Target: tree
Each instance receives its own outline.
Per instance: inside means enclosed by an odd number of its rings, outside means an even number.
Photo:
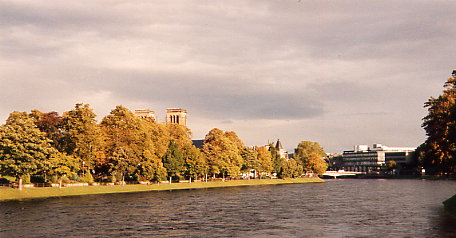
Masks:
[[[321,175],[327,170],[328,166],[326,162],[321,156],[321,154],[318,154],[314,152],[313,152],[309,154],[307,161],[307,169],[317,174]]]
[[[190,181],[193,176],[196,179],[197,176],[202,174],[207,173],[207,162],[205,157],[203,153],[197,148],[192,144],[193,145],[188,145],[184,146],[183,151],[184,156],[185,160],[185,167],[184,167],[186,175],[190,177]]]
[[[37,127],[34,119],[24,112],[12,112],[8,118],[5,125],[0,126],[0,174],[12,176],[18,178],[19,184],[19,189],[22,189],[22,178],[24,175],[36,173],[43,169],[45,167],[45,163],[51,156],[57,152],[50,144],[51,141]]]
[[[148,150],[146,150],[143,155],[143,159],[138,166],[138,175],[143,177],[148,180],[153,181],[158,181],[165,180],[167,175],[167,172],[163,165],[161,158],[158,157],[152,153]]]
[[[272,165],[271,154],[267,149],[267,148],[263,146],[257,148],[257,156],[258,166],[258,170],[260,173],[264,173],[268,174],[270,173],[272,169]],[[261,174],[260,177],[261,179]]]
[[[59,187],[63,186],[62,185],[62,178],[66,176],[67,177],[77,173],[77,171],[81,168],[79,167],[80,163],[79,160],[73,157],[74,156],[69,156],[59,152],[52,155],[49,161],[50,167],[50,171],[49,171],[51,175],[56,175],[59,179]]]
[[[214,175],[221,173],[223,177],[227,174],[233,176],[237,176],[240,172],[240,170],[243,164],[243,159],[241,155],[241,148],[243,148],[243,143],[237,136],[235,132],[224,132],[220,129],[214,128],[206,135],[205,140],[203,144],[203,152],[207,159],[209,166],[209,171]]]
[[[45,133],[47,138],[51,139],[51,145],[60,151],[63,151],[62,144],[62,138],[64,137],[63,130],[63,117],[59,116],[57,112],[52,112],[44,113],[38,110],[32,110],[30,116],[35,119],[35,123],[40,130]]]
[[[241,156],[242,156],[244,162],[242,167],[241,169],[242,171],[250,173],[253,170],[258,171],[259,165],[258,157],[257,155],[257,151],[253,149],[246,147],[244,147],[241,152]],[[256,176],[256,171],[255,173],[255,178]]]
[[[387,170],[391,172],[394,172],[394,169],[398,168],[397,167],[397,162],[393,160],[390,160],[387,165]]]
[[[422,126],[425,130],[428,137],[427,138],[425,144],[422,148],[424,151],[423,165],[427,173],[439,175],[443,174],[456,175],[456,92],[456,71],[453,71],[453,77],[449,78],[445,84],[443,94],[437,98],[431,97],[425,104],[425,106],[428,110],[428,115],[424,117]]]
[[[321,158],[325,157],[327,155],[326,154],[323,149],[318,142],[304,141],[303,141],[298,144],[298,146],[294,155],[295,160],[301,165],[306,172],[317,172],[313,170],[314,166],[313,162],[309,161],[309,158],[310,154],[314,153],[320,157]]]
[[[293,159],[283,160],[282,171],[282,175],[281,173],[282,178],[293,178],[301,176],[302,172],[302,166],[297,163],[296,160]]]
[[[167,171],[171,183],[173,177],[180,177],[181,173],[184,171],[185,161],[184,156],[177,143],[173,140],[171,140],[166,154],[163,158],[163,163]]]
[[[89,169],[94,169],[97,164],[104,156],[103,135],[100,128],[97,123],[95,114],[88,104],[76,104],[74,109],[64,113],[63,118],[64,137],[62,139],[62,152],[80,158]]]
[[[157,123],[149,118],[141,118],[146,131],[144,140],[149,140],[153,149],[149,151],[156,155],[156,157],[161,158],[165,155],[168,149],[170,138],[171,140],[169,126],[164,124]]]
[[[281,158],[276,149],[273,143],[270,143],[269,146],[269,151],[271,155],[272,165],[272,172],[278,173],[276,174],[279,176],[281,176],[282,170],[282,165],[284,164],[285,160],[284,158]]]
[[[147,131],[144,127],[143,121],[126,108],[122,106],[116,106],[116,108],[107,116],[101,121],[101,127],[106,139],[106,149],[105,153],[107,157],[107,164],[111,173],[119,173],[123,183],[126,175],[131,176],[138,172],[138,164],[144,160],[144,150],[155,151],[150,140],[144,138],[148,138]]]

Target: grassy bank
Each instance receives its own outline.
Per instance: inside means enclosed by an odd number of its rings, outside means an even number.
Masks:
[[[296,179],[274,179],[252,180],[235,180],[223,182],[211,182],[183,183],[163,184],[141,185],[132,185],[98,186],[73,187],[55,188],[25,188],[21,191],[11,188],[4,188],[0,189],[0,201],[53,197],[72,196],[96,194],[121,193],[155,191],[169,190],[190,189],[215,188],[220,187],[246,186],[261,185],[291,184],[298,183],[325,182],[319,178],[298,178]]]

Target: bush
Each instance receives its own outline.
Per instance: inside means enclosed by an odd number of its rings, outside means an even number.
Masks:
[[[54,175],[52,176],[51,176],[49,180],[50,182],[56,184],[54,183],[58,183],[58,176]]]
[[[81,180],[81,182],[86,183],[93,183],[94,181],[94,179],[90,172],[87,172],[83,177]]]
[[[114,174],[116,181],[123,181],[122,176],[121,174],[116,173]]]
[[[31,178],[30,174],[27,174],[22,176],[22,180],[23,184],[30,184],[31,182]]]
[[[71,181],[68,177],[64,176],[62,178],[62,182],[65,183],[71,183]]]
[[[76,174],[72,174],[71,176],[71,180],[80,182],[81,180],[81,178]]]
[[[114,182],[118,182],[117,181],[115,174],[112,174],[109,178],[109,182],[116,183]]]

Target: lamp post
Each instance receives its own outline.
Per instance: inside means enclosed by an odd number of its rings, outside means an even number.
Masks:
[[[84,170],[85,165],[85,161],[82,161],[82,173],[84,178],[85,174],[85,168]]]

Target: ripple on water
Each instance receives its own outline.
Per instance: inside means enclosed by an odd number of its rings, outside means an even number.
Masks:
[[[116,236],[139,237],[149,236],[164,237],[321,237],[451,237],[456,235],[456,219],[443,212],[441,202],[456,193],[456,181],[388,180],[332,180],[323,184],[298,184],[274,186],[262,186],[182,191],[100,195],[0,203],[0,237],[53,237],[57,236],[74,237],[100,237]]]

